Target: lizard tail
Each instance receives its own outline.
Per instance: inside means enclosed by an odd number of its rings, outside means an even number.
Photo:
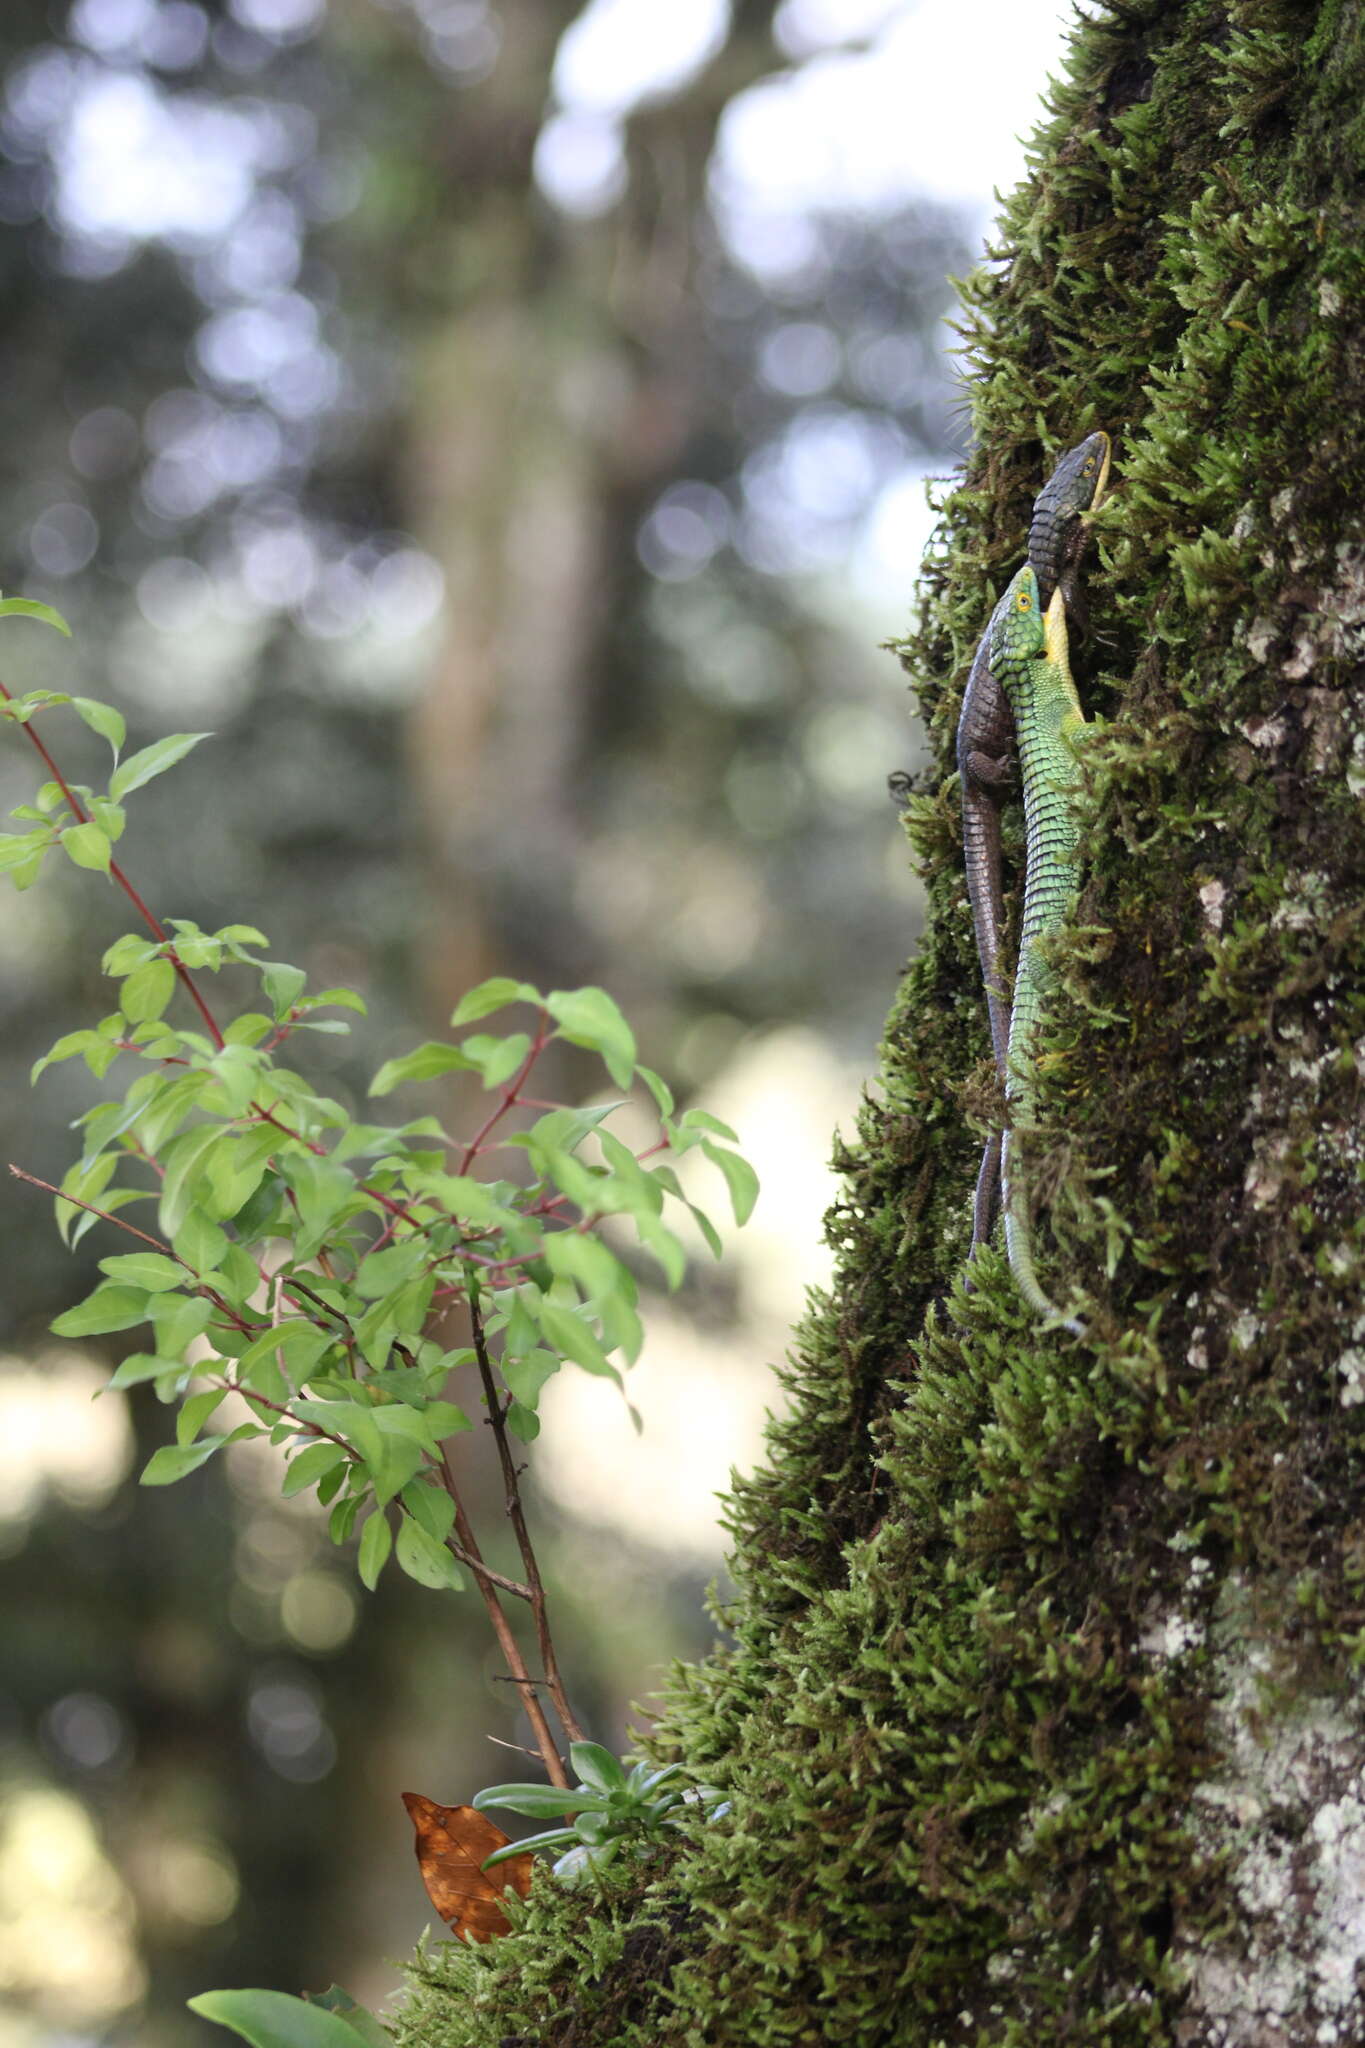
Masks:
[[[1040,1315],[1056,1321],[1071,1334],[1084,1337],[1087,1326],[1077,1318],[1063,1315],[1042,1289],[1034,1264],[1030,1208],[1027,1190],[1020,1167],[1016,1134],[1008,1129],[1002,1135],[1000,1158],[1001,1185],[1006,1248],[1009,1265],[1020,1293],[1028,1304]]]

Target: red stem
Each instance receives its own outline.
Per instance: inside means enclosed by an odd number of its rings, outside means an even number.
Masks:
[[[166,947],[166,956],[197,1008],[217,1048],[222,1049],[226,1042],[207,1004],[178,955],[166,929],[148,906],[117,861],[110,857],[110,875],[122,889],[155,938]],[[91,822],[90,814],[80,804],[30,719],[23,722],[22,729],[55,780],[74,816],[82,823]],[[13,702],[13,694],[0,681],[0,697],[6,702]]]
[[[540,1010],[536,1036],[520,1069],[501,1099],[469,1142],[458,1170],[461,1175],[467,1173],[483,1141],[503,1115],[517,1100],[521,1087],[548,1041],[550,1020],[547,1011]]]

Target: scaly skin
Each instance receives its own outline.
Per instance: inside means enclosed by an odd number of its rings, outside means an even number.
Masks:
[[[1005,601],[1003,597],[977,647],[965,693],[957,733],[967,883],[987,1002],[993,1050],[1001,1083],[1005,1083],[1009,1019],[1001,966],[1003,909],[1000,815],[1001,793],[1013,783],[1014,719],[1008,700],[990,671],[991,634]],[[1062,457],[1034,505],[1027,555],[1045,605],[1059,586],[1069,613],[1075,614],[1079,599],[1078,566],[1088,532],[1079,515],[1099,505],[1108,479],[1111,449],[1108,434],[1096,431]],[[1000,1143],[996,1136],[986,1144],[974,1202],[972,1250],[989,1236],[994,1214]]]
[[[1033,1123],[1036,1095],[1033,1038],[1054,978],[1039,952],[1039,941],[1063,925],[1076,894],[1075,740],[1085,725],[1069,664],[1064,594],[1058,587],[1044,616],[1036,574],[1027,565],[1014,577],[992,621],[990,657],[992,674],[1011,706],[1015,722],[1024,797],[1027,848],[1024,910],[1007,1049],[1006,1094],[1011,1126],[1004,1134],[1000,1158],[1007,1255],[1020,1293],[1040,1314],[1060,1316],[1038,1281],[1034,1261],[1030,1204],[1019,1161],[1019,1126]],[[1059,1317],[1069,1331],[1084,1335],[1084,1325],[1075,1318]]]

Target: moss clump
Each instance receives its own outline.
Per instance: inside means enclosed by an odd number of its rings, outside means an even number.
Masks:
[[[730,1788],[732,1809],[632,1903],[537,1890],[517,1938],[424,1972],[400,2033],[406,2048],[492,2048],[496,2042],[935,2048],[941,2043],[1132,2045],[1251,2037],[1216,2028],[1200,1958],[1243,1953],[1249,1909],[1224,1839],[1200,1823],[1200,1795],[1226,1766],[1228,1670],[1245,1642],[1274,1676],[1265,1714],[1310,1680],[1315,1700],[1346,1699],[1365,1648],[1365,1485],[1360,1098],[1365,1019],[1365,549],[1357,509],[1365,500],[1365,37],[1360,0],[1118,0],[1079,30],[993,265],[967,286],[978,451],[952,500],[906,663],[938,756],[907,816],[928,886],[932,922],[887,1026],[881,1102],[868,1107],[831,1227],[841,1278],[802,1329],[767,1467],[735,1490],[736,1647],[675,1677],[656,1745]],[[1058,1297],[1074,1283],[1093,1305],[1093,1341],[1040,1332],[995,1256],[961,1292],[987,1048],[950,788],[952,734],[971,653],[994,594],[1023,553],[1029,504],[1050,456],[1100,425],[1117,436],[1117,488],[1101,516],[1081,693],[1109,728],[1089,752],[1085,887],[1049,1032],[1040,1113],[1056,1136],[1039,1170],[1053,1196],[1039,1257]],[[1275,2021],[1286,2044],[1318,2038],[1311,1969]],[[564,2032],[580,1997],[596,2031]]]

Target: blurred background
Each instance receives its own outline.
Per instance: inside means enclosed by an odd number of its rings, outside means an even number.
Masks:
[[[979,261],[995,186],[1011,183],[1065,24],[1054,0],[74,0],[6,0],[0,40],[0,586],[57,604],[77,637],[5,627],[4,679],[113,698],[137,746],[172,728],[218,735],[138,799],[122,853],[160,914],[259,924],[275,956],[364,991],[371,1013],[352,1038],[312,1039],[329,1092],[359,1102],[378,1062],[441,1030],[458,991],[489,972],[610,987],[678,1092],[736,1123],[765,1193],[733,1256],[653,1306],[630,1393],[645,1422],[638,1442],[615,1389],[567,1371],[548,1393],[531,1467],[571,1694],[595,1734],[617,1746],[663,1665],[713,1640],[701,1597],[724,1559],[714,1494],[754,1456],[788,1329],[827,1267],[819,1230],[833,1130],[851,1123],[920,913],[885,777],[916,762],[903,678],[877,643],[903,630],[932,517],[924,488],[965,453],[948,280]],[[131,1476],[172,1425],[147,1388],[91,1402],[120,1340],[74,1349],[46,1332],[112,1247],[97,1230],[68,1256],[43,1197],[0,1182],[0,2048],[215,2039],[182,2005],[210,1985],[347,1986],[377,2004],[429,1916],[400,1790],[455,1803],[521,1766],[488,1738],[522,1739],[478,1609],[388,1575],[368,1598],[308,1501],[280,1502],[275,1471],[246,1445],[176,1489],[140,1493]],[[98,1086],[78,1062],[26,1079],[49,1042],[110,1008],[97,957],[128,919],[99,877],[49,869],[33,892],[0,898],[4,1158],[55,1181]],[[13,734],[0,748],[0,810],[31,797],[31,756]],[[51,726],[68,773],[96,775],[98,743],[75,723]]]

